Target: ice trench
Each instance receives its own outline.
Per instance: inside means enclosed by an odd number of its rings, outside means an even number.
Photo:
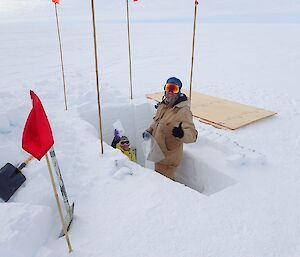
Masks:
[[[220,191],[237,183],[237,181],[221,170],[213,165],[217,162],[210,163],[208,161],[224,159],[224,149],[222,149],[212,142],[207,139],[201,133],[196,143],[184,145],[184,152],[181,164],[177,167],[176,174],[176,181],[185,185],[207,196],[211,195]],[[121,123],[124,129],[124,133],[129,139],[132,147],[136,149],[137,162],[142,166],[150,169],[154,169],[154,164],[147,160],[141,148],[143,141],[142,134],[148,127],[155,113],[154,102],[149,100],[144,99],[139,101],[133,100],[123,101],[120,103],[105,104],[101,107],[102,123],[102,131],[103,139],[109,146],[113,139],[114,126],[113,125],[116,121]],[[87,104],[78,108],[81,117],[85,120],[90,123],[99,131],[98,110],[91,108]],[[220,165],[221,169],[225,165]]]

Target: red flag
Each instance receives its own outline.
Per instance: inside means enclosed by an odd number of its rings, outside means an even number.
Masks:
[[[48,119],[41,102],[37,95],[32,91],[30,89],[30,94],[32,101],[33,106],[30,112],[25,125],[23,133],[22,142],[22,148],[29,153],[39,160],[44,156],[54,143],[52,132]]]
[[[195,1],[195,5],[198,5],[200,3],[196,0]]]
[[[60,0],[52,0],[52,2],[56,4],[60,4]]]
[[[139,0],[134,0],[132,1],[137,2]]]

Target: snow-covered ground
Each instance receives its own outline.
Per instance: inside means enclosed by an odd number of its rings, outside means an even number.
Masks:
[[[75,216],[69,235],[74,249],[73,256],[84,257],[108,256],[115,257],[149,256],[174,257],[198,256],[225,257],[300,257],[300,199],[299,188],[300,138],[299,134],[300,118],[299,72],[300,62],[300,4],[295,1],[249,1],[199,1],[193,85],[195,91],[275,111],[277,115],[234,131],[219,130],[194,120],[200,136],[195,144],[185,145],[183,162],[178,169],[178,180],[185,184],[173,182],[143,166],[151,167],[143,155],[141,134],[151,121],[155,104],[144,97],[146,93],[162,91],[166,79],[171,76],[178,76],[188,89],[191,54],[194,1],[146,1],[130,2],[134,101],[129,99],[129,79],[125,1],[95,1],[96,11],[103,124],[104,154],[100,152],[90,1],[64,0],[58,8],[61,28],[69,111],[64,111],[64,101],[54,7],[51,1],[0,0],[0,29],[1,33],[0,54],[0,168],[8,162],[17,165],[29,155],[21,149],[22,131],[31,106],[29,90],[33,89],[42,101],[51,123],[55,141],[55,149],[70,200],[75,202]],[[23,170],[27,180],[8,203],[0,203],[0,257],[60,257],[69,255],[64,238],[57,239],[61,226],[45,160],[33,161]],[[120,152],[110,147],[113,134],[113,122],[120,121],[137,152],[140,165],[128,162]]]

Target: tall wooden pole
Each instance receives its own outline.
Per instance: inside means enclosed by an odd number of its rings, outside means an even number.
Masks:
[[[197,12],[197,8],[198,2],[199,1],[195,0],[194,15],[194,21],[193,32],[192,49],[192,58],[191,62],[190,79],[190,87],[189,96],[191,102],[192,94],[192,82],[193,72],[194,60],[194,56],[195,40],[196,23]]]
[[[58,36],[59,41],[60,55],[61,65],[62,75],[64,91],[65,110],[67,110],[67,105],[66,88],[65,77],[64,72],[63,55],[61,39],[60,32],[59,22],[58,18],[57,7],[57,3],[55,3],[55,8],[56,20]]]
[[[94,43],[94,52],[95,58],[96,76],[97,95],[98,103],[98,108],[99,124],[101,148],[101,152],[102,154],[104,153],[103,146],[102,126],[101,110],[100,97],[99,80],[98,63],[97,52],[97,48],[96,29],[95,15],[94,6],[94,0],[91,0],[92,10],[93,29]]]
[[[71,252],[73,251],[71,243],[69,238],[66,224],[64,220],[63,214],[60,202],[58,196],[57,189],[56,191],[56,186],[52,171],[50,163],[47,152],[45,156],[46,158],[47,164],[51,181],[52,186],[58,208],[59,214],[61,221],[63,230],[66,240],[68,246],[69,252]]]
[[[126,0],[127,14],[127,29],[128,41],[128,45],[129,61],[129,68],[130,84],[130,98],[133,99],[132,81],[132,73],[131,56],[131,49],[130,34],[130,30],[129,13],[129,2],[130,1]]]

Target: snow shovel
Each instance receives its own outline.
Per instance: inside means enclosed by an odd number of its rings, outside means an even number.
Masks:
[[[10,163],[8,163],[0,169],[0,198],[2,198],[6,203],[20,186],[25,182],[26,178],[21,172],[21,170],[35,157],[31,156],[27,159],[17,167],[14,166]]]

